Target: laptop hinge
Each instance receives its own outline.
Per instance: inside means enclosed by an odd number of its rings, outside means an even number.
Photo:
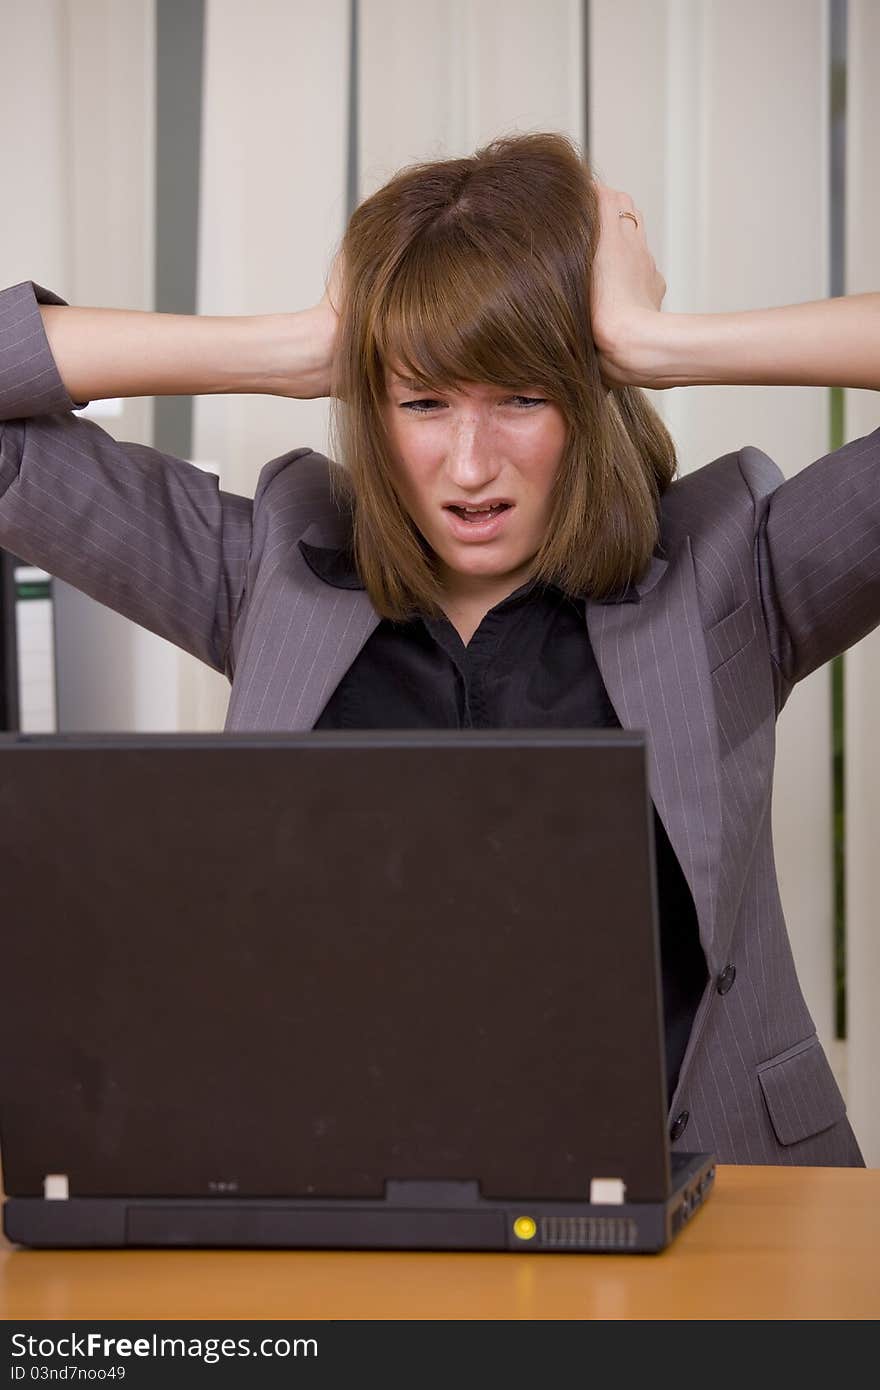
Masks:
[[[387,1179],[385,1183],[385,1199],[389,1204],[412,1206],[470,1206],[480,1201],[479,1183],[475,1180],[405,1180]]]

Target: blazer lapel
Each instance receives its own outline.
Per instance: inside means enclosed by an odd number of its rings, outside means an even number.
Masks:
[[[297,546],[292,547],[283,572],[275,574],[274,582],[256,598],[250,630],[238,659],[238,673],[227,711],[226,729],[311,730],[338,684],[380,621],[364,588],[327,584],[313,572]],[[326,542],[326,534],[315,524],[305,534],[315,542]],[[273,654],[270,662],[260,657],[267,650]]]
[[[648,788],[693,894],[703,949],[713,972],[722,840],[722,809],[720,791],[720,763],[711,680],[696,591],[690,538],[684,537],[672,563],[656,556],[637,587],[640,603],[586,601],[587,624],[596,659],[622,727],[647,732]]]
[[[312,622],[327,635],[327,661],[317,660],[304,670],[297,694],[297,707],[294,714],[292,727],[305,730],[313,728],[337,686],[380,621],[365,591],[332,589],[322,585],[322,592],[316,595]]]

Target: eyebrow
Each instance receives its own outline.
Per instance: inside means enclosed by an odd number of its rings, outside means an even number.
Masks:
[[[406,389],[414,391],[418,391],[426,389],[431,389],[423,382],[418,382],[409,378],[400,376],[396,373],[391,373],[394,381]]]

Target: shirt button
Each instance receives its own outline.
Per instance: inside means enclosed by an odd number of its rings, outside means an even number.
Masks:
[[[717,978],[717,991],[719,995],[725,995],[732,987],[734,983],[736,975],[736,968],[734,964],[728,963]]]
[[[686,1129],[689,1119],[689,1110],[683,1110],[675,1119],[671,1126],[669,1134],[670,1139],[673,1143],[680,1138]]]

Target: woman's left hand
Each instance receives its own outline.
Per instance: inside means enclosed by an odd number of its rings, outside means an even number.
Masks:
[[[667,287],[647,244],[643,216],[627,193],[607,187],[597,181],[595,185],[599,207],[600,233],[591,276],[591,326],[603,377],[609,386],[647,384],[638,367],[637,347],[661,309]]]

